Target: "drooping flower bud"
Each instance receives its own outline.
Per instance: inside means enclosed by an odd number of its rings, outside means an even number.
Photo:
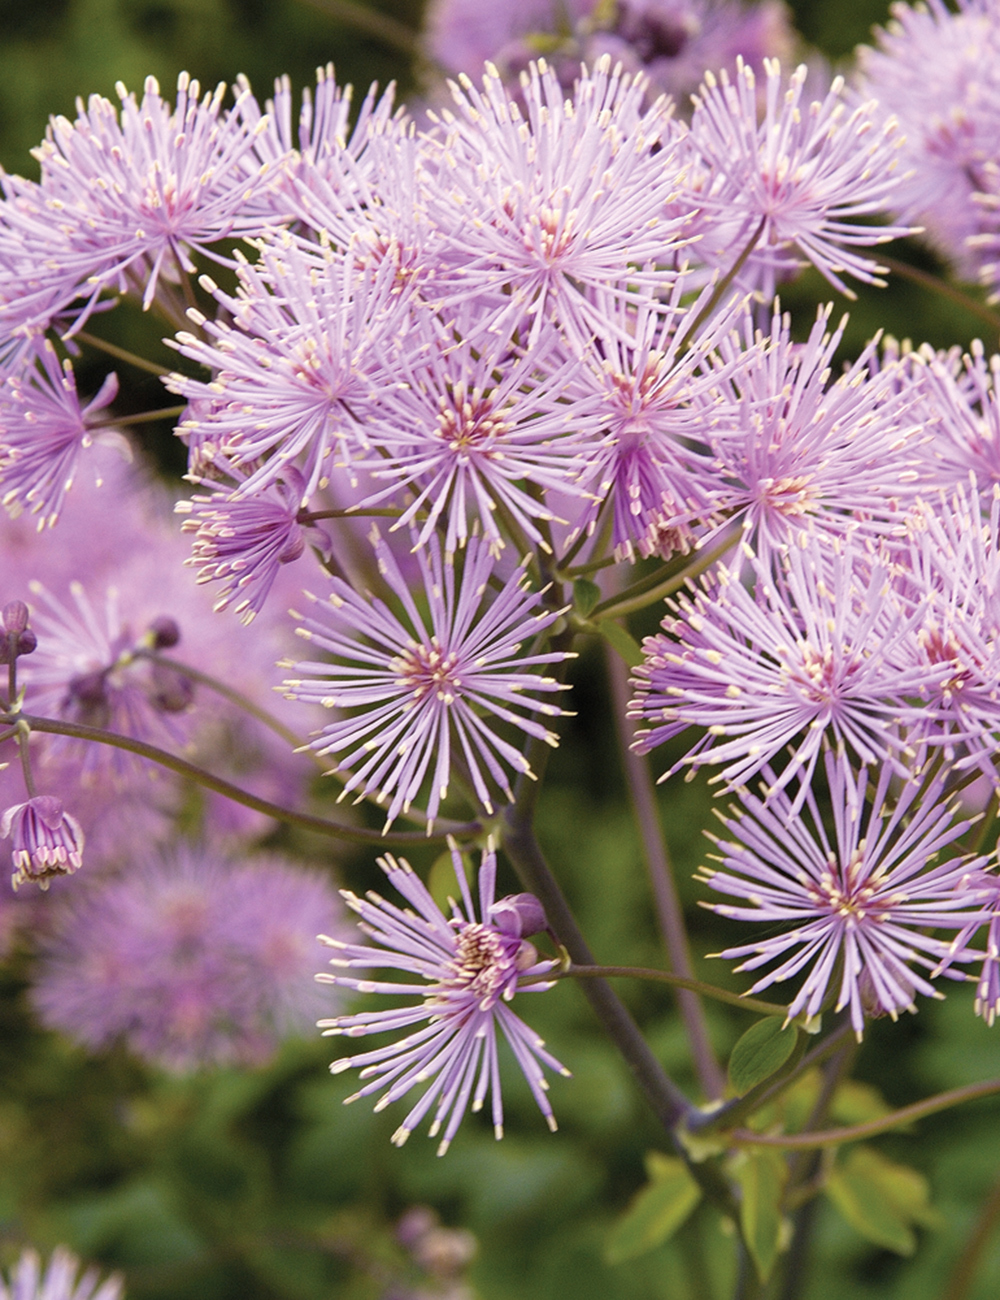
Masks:
[[[181,634],[179,626],[175,619],[167,615],[160,615],[149,624],[148,633],[152,641],[151,649],[158,650],[173,648],[180,642]]]
[[[503,933],[518,938],[538,933],[548,928],[548,922],[542,905],[536,897],[529,893],[521,893],[501,898],[491,907],[489,918],[492,924]]]
[[[64,810],[62,802],[54,796],[44,794],[7,809],[0,821],[0,838],[12,838],[12,857],[15,868],[11,883],[15,890],[27,880],[32,880],[45,890],[54,876],[73,874],[81,865],[84,842],[84,834],[79,822]]]
[[[37,648],[37,635],[28,627],[29,609],[23,601],[16,600],[4,605],[2,612],[4,632],[0,637],[0,663],[10,663],[11,659],[30,654]]]

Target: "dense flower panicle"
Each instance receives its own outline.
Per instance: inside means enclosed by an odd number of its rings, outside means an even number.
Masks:
[[[543,1041],[506,1006],[518,992],[548,990],[553,984],[542,979],[558,962],[540,959],[521,924],[512,925],[503,900],[495,901],[496,859],[491,847],[483,852],[478,881],[478,914],[458,851],[451,851],[461,895],[446,918],[408,862],[388,857],[378,860],[390,883],[409,905],[403,909],[370,891],[364,901],[344,890],[344,897],[377,947],[351,944],[320,936],[337,954],[329,963],[336,968],[387,968],[415,978],[399,981],[321,974],[318,980],[361,992],[417,996],[421,1001],[397,1009],[349,1014],[318,1022],[326,1034],[353,1038],[402,1029],[406,1036],[387,1046],[333,1062],[334,1074],[358,1067],[365,1084],[348,1102],[386,1089],[374,1108],[379,1112],[423,1081],[430,1083],[391,1140],[400,1147],[434,1106],[430,1137],[444,1129],[437,1155],[446,1152],[468,1107],[479,1112],[490,1093],[495,1137],[503,1136],[503,1114],[498,1065],[497,1027],[506,1039],[551,1130],[556,1128],[542,1066],[568,1077],[569,1072],[545,1050]],[[494,918],[498,907],[507,924]]]
[[[98,1286],[99,1275],[96,1269],[88,1269],[81,1273],[79,1260],[65,1247],[57,1247],[44,1270],[37,1252],[31,1249],[23,1251],[17,1263],[8,1274],[0,1273],[0,1300],[123,1300],[123,1283],[120,1276],[114,1274]]]
[[[863,764],[880,764],[905,777],[906,728],[924,723],[927,709],[918,699],[949,674],[948,664],[914,663],[913,644],[922,625],[923,607],[891,590],[892,565],[853,546],[828,556],[823,541],[813,535],[805,546],[791,549],[780,574],[774,575],[757,560],[751,563],[756,589],[752,592],[724,565],[689,596],[668,602],[673,613],[663,621],[664,634],[646,638],[630,714],[648,724],[638,735],[636,747],[644,753],[694,725],[707,731],[669,772],[685,765],[721,764],[719,779],[731,789],[745,784],[790,745],[793,753],[776,780],[777,791],[796,778],[799,787],[791,810],[801,807],[825,737],[856,755]]]
[[[436,534],[417,556],[424,591],[415,598],[383,538],[373,529],[371,537],[384,581],[403,610],[402,619],[379,597],[363,597],[336,577],[328,601],[314,606],[315,615],[299,618],[298,634],[318,649],[332,654],[333,662],[312,661],[285,665],[308,675],[285,682],[287,697],[341,710],[341,717],[323,728],[309,746],[320,754],[334,756],[339,770],[349,774],[341,797],[355,790],[388,803],[387,826],[410,807],[429,773],[431,778],[426,813],[432,823],[449,786],[454,748],[464,761],[476,795],[485,809],[492,811],[496,787],[512,800],[508,771],[531,773],[523,753],[494,730],[498,721],[554,745],[558,738],[531,714],[555,717],[563,711],[556,705],[531,697],[561,691],[560,683],[529,670],[573,657],[560,651],[522,655],[521,646],[554,622],[560,612],[543,607],[539,595],[525,589],[523,568],[485,599],[494,564],[485,538],[472,537],[458,560],[443,556]]]
[[[47,890],[51,878],[72,874],[81,867],[83,858],[84,834],[77,819],[65,811],[62,801],[50,794],[30,798],[25,802],[7,809],[0,820],[0,838],[10,838],[12,843],[12,859],[15,869],[11,883],[15,890],[26,881],[37,883],[42,890]]]
[[[304,481],[296,469],[287,466],[281,478],[249,497],[239,497],[238,487],[245,475],[231,468],[230,484],[201,479],[211,495],[197,495],[177,503],[174,511],[183,516],[182,531],[194,533],[193,554],[187,563],[198,570],[198,583],[219,582],[223,588],[214,606],[216,611],[232,606],[245,624],[251,622],[264,605],[281,565],[296,561],[305,551],[308,530],[318,536],[319,529],[310,530],[298,522],[303,502]],[[218,455],[215,460],[216,468],[225,468],[225,459]]]
[[[514,348],[502,340],[457,341],[454,321],[446,329],[429,310],[416,311],[406,347],[396,358],[396,388],[384,393],[365,427],[364,438],[372,444],[369,456],[357,455],[357,466],[368,470],[376,481],[390,479],[393,485],[366,498],[363,505],[399,499],[405,503],[395,528],[419,527],[418,544],[425,544],[437,525],[445,523],[444,547],[449,554],[464,545],[474,527],[480,527],[496,551],[505,545],[497,518],[498,508],[505,511],[533,544],[546,545],[540,526],[554,518],[537,489],[583,492],[576,484],[587,467],[587,457],[602,440],[604,414],[599,394],[580,383],[583,367],[579,357],[561,355],[558,335],[546,327],[529,349]],[[386,353],[382,364],[388,373],[392,359]]]
[[[55,117],[36,155],[43,171],[36,204],[10,215],[18,220],[26,245],[54,264],[51,274],[63,282],[70,271],[76,278],[76,293],[89,299],[85,313],[104,287],[141,294],[144,308],[151,306],[161,275],[167,280],[195,270],[189,249],[213,256],[212,245],[225,236],[258,232],[261,220],[246,208],[254,192],[266,184],[266,164],[249,177],[243,164],[252,156],[254,133],[241,118],[239,97],[234,109],[223,112],[224,83],[200,100],[200,84],[181,73],[174,107],[165,102],[154,77],[147,78],[140,102],[119,83],[120,110],[99,95],[79,103],[76,121]]]
[[[617,291],[627,297],[630,285],[669,283],[669,273],[655,268],[684,240],[685,215],[668,216],[667,207],[681,184],[669,107],[663,100],[644,110],[645,80],[628,78],[602,57],[590,72],[582,72],[569,99],[544,59],[532,65],[523,78],[524,112],[512,102],[495,69],[488,64],[481,91],[465,75],[451,88],[456,112],[443,112],[441,132],[427,141],[432,163],[438,154],[437,184],[428,190],[428,213],[446,233],[451,289],[446,304],[484,295],[500,295],[495,309],[484,311],[478,333],[508,332],[530,320],[529,342],[550,317],[574,322],[583,333],[599,328],[589,300],[590,290]]]
[[[66,358],[61,363],[50,340],[34,340],[24,364],[7,377],[0,392],[0,501],[14,515],[25,509],[38,515],[38,529],[55,524],[67,492],[72,486],[82,452],[97,442],[118,447],[126,456],[131,455],[128,443],[112,430],[94,430],[92,426],[100,420],[100,413],[112,403],[118,391],[117,375],[110,373],[95,397],[86,405],[81,407],[71,362]]]
[[[798,813],[784,792],[763,802],[745,790],[738,791],[743,808],[721,819],[734,840],[718,841],[720,868],[702,867],[701,878],[717,891],[746,901],[742,905],[711,904],[721,916],[766,924],[769,937],[723,950],[720,957],[744,959],[739,971],[780,963],[752,985],[751,994],[805,972],[803,983],[788,1008],[788,1017],[818,1015],[832,994],[836,1011],[849,1006],[852,1026],[860,1040],[867,1014],[896,1014],[914,1008],[914,993],[940,997],[921,969],[936,974],[956,962],[967,962],[979,955],[962,947],[968,934],[989,921],[987,904],[996,896],[996,877],[988,887],[976,882],[993,855],[934,862],[972,823],[956,819],[942,773],[929,781],[910,779],[895,799],[890,798],[891,769],[852,771],[847,756],[826,752],[825,765],[836,833],[831,843],[814,793],[806,795],[804,812]],[[959,932],[957,942],[926,932],[935,928]],[[863,813],[869,781],[875,786],[867,812]],[[793,922],[795,928],[774,933],[780,922]]]
[[[332,474],[336,458],[343,459],[375,402],[378,391],[394,382],[381,368],[372,344],[382,337],[388,350],[407,322],[393,288],[392,268],[387,265],[373,276],[360,275],[352,254],[329,250],[305,252],[287,237],[261,245],[259,265],[239,264],[240,291],[234,298],[205,280],[233,321],[196,319],[211,342],[182,331],[174,344],[180,352],[215,372],[210,383],[172,374],[168,386],[194,404],[177,431],[192,438],[203,462],[215,447],[236,467],[253,466],[238,490],[244,497],[276,481],[288,466],[299,469],[305,480],[304,501]]]
[[[185,1071],[234,1063],[259,1064],[273,1054],[282,1038],[303,1032],[323,1007],[312,976],[315,934],[330,927],[338,934],[343,911],[327,878],[269,857],[233,862],[213,849],[191,849],[171,858],[132,861],[124,875],[107,877],[64,898],[40,964],[32,998],[45,1024],[93,1050],[103,1050],[120,1040],[137,1056],[170,1070]]]
[[[719,388],[739,414],[711,436],[716,480],[715,506],[728,521],[741,520],[745,541],[766,563],[780,555],[808,529],[827,535],[831,543],[855,531],[878,537],[898,522],[901,510],[913,498],[919,473],[914,449],[921,427],[908,409],[914,395],[895,384],[892,365],[870,374],[877,339],[870,343],[855,363],[831,384],[830,370],[847,318],[832,332],[827,331],[832,304],[821,309],[804,345],[791,341],[789,316],[775,302],[770,337],[755,333],[749,312],[740,331],[719,339]]]
[[[871,226],[857,220],[885,210],[896,188],[897,150],[902,142],[891,119],[878,127],[874,102],[849,108],[842,78],[836,78],[823,102],[803,103],[807,69],[801,65],[784,84],[777,60],[765,60],[766,83],[763,116],[759,118],[756,76],[740,58],[732,80],[724,70],[718,79],[709,74],[697,96],[691,126],[692,138],[715,179],[719,198],[724,199],[728,223],[736,212],[741,216],[740,229],[725,250],[727,267],[734,250],[752,246],[753,254],[739,280],[773,298],[777,277],[807,259],[841,292],[854,296],[841,277],[846,273],[865,283],[879,283],[877,262],[851,251],[854,247],[873,246],[910,233],[907,227]]]
[[[985,260],[976,240],[989,226],[988,211],[975,202],[979,192],[997,189],[990,172],[1000,159],[1000,9],[996,0],[959,0],[956,12],[939,0],[916,6],[893,4],[893,21],[884,29],[876,29],[877,49],[861,47],[858,53],[864,89],[880,102],[882,113],[898,120],[902,138],[901,162],[905,171],[891,205],[905,220],[919,222],[962,275],[972,279]]]

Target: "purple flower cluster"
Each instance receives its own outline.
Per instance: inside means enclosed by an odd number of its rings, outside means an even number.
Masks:
[[[322,1008],[312,976],[316,933],[340,929],[341,908],[325,877],[265,856],[237,863],[216,851],[192,850],[132,863],[126,875],[106,877],[63,897],[43,954],[34,991],[34,1002],[44,1023],[95,1051],[122,1041],[135,1055],[169,1070],[182,1071],[237,1063],[257,1065],[270,1057],[284,1037],[305,1032]]]

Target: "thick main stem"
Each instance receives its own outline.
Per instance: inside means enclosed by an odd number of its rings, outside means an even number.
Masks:
[[[695,978],[682,908],[675,884],[656,805],[655,792],[647,761],[632,749],[633,729],[626,716],[629,699],[628,670],[617,654],[609,652],[606,656],[615,720],[630,797],[634,809],[658,919],[665,946],[668,970],[689,979]],[[697,995],[680,988],[676,995],[699,1081],[707,1098],[713,1100],[724,1096],[725,1082],[709,1038],[702,1004]]]

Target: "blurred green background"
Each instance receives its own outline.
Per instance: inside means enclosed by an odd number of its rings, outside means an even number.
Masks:
[[[665,1145],[614,1051],[604,1043],[578,990],[565,984],[530,1006],[532,1022],[576,1076],[552,1086],[560,1133],[548,1135],[521,1080],[507,1079],[508,1136],[498,1145],[481,1117],[469,1117],[444,1161],[419,1132],[401,1153],[388,1143],[399,1116],[339,1104],[356,1083],[328,1076],[329,1043],[293,1043],[270,1068],[175,1080],[115,1053],[96,1060],[34,1025],[23,997],[30,956],[23,952],[0,969],[0,1262],[9,1264],[27,1241],[44,1250],[64,1241],[84,1257],[124,1269],[132,1300],[381,1300],[427,1282],[394,1239],[392,1227],[408,1206],[432,1205],[446,1224],[472,1229],[480,1250],[467,1278],[481,1300],[709,1300],[728,1294],[726,1269],[707,1277],[671,1245],[615,1269],[603,1262],[602,1240],[644,1179],[643,1156]],[[41,139],[49,113],[71,113],[76,95],[111,94],[117,79],[138,90],[152,72],[167,92],[182,68],[210,85],[244,71],[262,98],[282,72],[300,89],[328,59],[360,90],[396,78],[405,97],[417,84],[404,33],[420,28],[421,4],[385,0],[376,11],[393,21],[391,44],[346,5],[300,0],[0,0],[0,158],[7,169],[34,175],[29,149]],[[613,963],[661,964],[650,896],[624,801],[601,657],[595,650],[579,661],[573,734],[555,757],[541,807],[541,837],[600,959]],[[824,1204],[820,1216],[806,1300],[943,1298],[952,1266],[1000,1167],[998,1104],[986,1102],[943,1114],[879,1143],[882,1152],[923,1170],[941,1216],[909,1260],[866,1243]],[[892,1105],[998,1073],[1000,1039],[971,1014],[971,992],[961,991],[897,1025],[877,1021],[859,1056],[857,1075],[879,1088]],[[862,294],[844,350],[853,352],[878,327],[944,346],[979,334],[975,320],[904,283]],[[727,942],[719,923],[699,907],[691,874],[699,862],[712,800],[698,782],[661,789],[663,816],[699,955]],[[793,6],[801,33],[834,60],[843,60],[887,14],[887,5],[859,0],[801,0]],[[692,1087],[678,1017],[665,990],[623,983],[621,989],[669,1071]],[[1000,1240],[990,1242],[969,1300],[994,1300],[1000,1290]],[[826,287],[807,276],[784,296],[805,330]],[[738,1011],[711,1009],[711,1026],[723,1054],[752,1021]],[[700,1210],[696,1226],[709,1257],[725,1259],[730,1250],[713,1215]],[[373,855],[343,856],[337,869],[355,889],[374,883]],[[697,959],[703,978],[740,988],[723,963]],[[933,258],[915,246],[899,254],[933,270]]]

